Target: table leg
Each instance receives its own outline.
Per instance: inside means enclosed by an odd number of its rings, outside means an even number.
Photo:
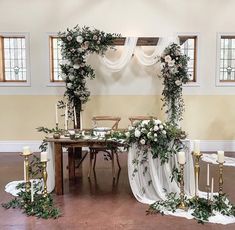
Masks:
[[[61,143],[55,142],[54,146],[55,156],[55,191],[57,195],[63,195],[63,160],[62,145]]]
[[[74,153],[75,149],[71,147],[72,148],[68,148],[68,165],[69,175],[69,179],[74,179],[75,177],[75,151]]]

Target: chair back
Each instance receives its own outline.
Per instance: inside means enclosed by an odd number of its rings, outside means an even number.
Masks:
[[[120,117],[110,116],[93,116],[92,120],[93,122],[93,126],[96,127],[98,126],[98,123],[103,121],[112,122],[111,130],[112,129],[118,129],[118,125],[121,119]]]
[[[157,119],[157,117],[155,116],[133,116],[129,117],[129,119],[131,123],[131,125],[133,125],[135,121],[141,121],[146,120]]]

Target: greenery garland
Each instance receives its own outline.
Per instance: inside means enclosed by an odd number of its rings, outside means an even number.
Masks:
[[[81,28],[78,25],[71,29],[68,28],[65,32],[59,32],[59,36],[62,42],[61,47],[63,62],[60,66],[62,71],[62,78],[65,82],[66,86],[66,90],[64,94],[65,97],[68,101],[70,112],[74,105],[77,111],[81,111],[82,104],[86,103],[90,95],[90,93],[86,85],[86,79],[94,79],[95,75],[94,69],[86,63],[88,55],[94,53],[101,55],[103,55],[108,49],[113,47],[113,43],[114,39],[120,36],[119,34],[108,33],[95,29],[91,29],[85,26]],[[62,105],[63,103],[61,100],[60,102]]]
[[[25,183],[21,183],[15,188],[20,190],[20,192],[16,195],[19,195],[8,202],[0,205],[6,209],[12,208],[15,209],[17,208],[20,209],[28,216],[36,216],[36,217],[45,219],[52,218],[57,218],[61,216],[61,211],[57,208],[54,205],[53,199],[51,194],[48,194],[47,197],[43,197],[43,193],[42,182],[40,179],[38,183],[34,183],[33,188],[34,186],[34,200],[32,203],[31,198],[31,191],[26,193],[25,188]],[[30,163],[29,172],[30,178],[38,178],[42,173],[42,168],[40,160],[38,157],[34,156],[32,162]]]
[[[161,73],[160,78],[163,78],[163,82],[164,88],[162,93],[163,97],[162,102],[163,100],[163,107],[167,107],[166,113],[168,114],[168,118],[171,123],[176,124],[182,119],[184,108],[184,101],[182,97],[182,89],[183,85],[189,81],[189,77],[187,71],[187,63],[189,59],[187,56],[182,54],[180,46],[174,43],[173,43],[166,47],[159,59],[161,69]]]

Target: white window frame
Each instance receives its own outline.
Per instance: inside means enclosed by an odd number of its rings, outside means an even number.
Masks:
[[[51,79],[51,72],[50,55],[50,48],[51,50],[50,43],[50,37],[52,36],[56,36],[54,37],[58,36],[58,33],[54,32],[47,32],[46,35],[46,39],[45,37],[46,42],[44,43],[46,43],[47,51],[46,55],[47,65],[46,63],[47,69],[47,78],[46,83],[47,81],[47,87],[66,87],[65,82],[61,81],[62,82],[52,82]]]
[[[0,35],[4,37],[25,37],[25,42],[26,60],[26,82],[0,82],[0,87],[27,87],[31,86],[30,66],[30,37],[28,32],[0,32]]]
[[[201,55],[200,52],[200,35],[199,33],[185,32],[178,32],[180,33],[176,33],[178,34],[176,35],[179,40],[179,36],[196,36],[197,38],[196,55],[196,69],[195,67],[196,75],[196,80],[195,82],[191,82],[191,81],[185,84],[183,84],[183,87],[200,87],[201,81],[200,73],[200,69],[199,56]]]
[[[221,47],[220,43],[221,45],[221,37],[224,36],[235,36],[235,31],[234,33],[228,32],[229,33],[220,32],[218,33],[217,34],[216,51],[216,81],[215,83],[217,87],[235,87],[235,81],[233,82],[221,82],[220,79],[220,59]]]

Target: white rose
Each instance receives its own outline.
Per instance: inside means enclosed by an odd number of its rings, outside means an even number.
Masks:
[[[134,129],[132,126],[129,126],[128,129],[130,131]]]
[[[170,55],[166,55],[164,59],[165,59],[165,62],[169,63],[172,59]]]
[[[75,69],[79,69],[80,67],[80,65],[78,64],[74,64],[73,67]]]
[[[83,40],[82,36],[78,36],[76,39],[78,43],[82,43],[83,41]]]
[[[154,120],[154,124],[157,125],[163,123],[158,119],[156,120]]]
[[[154,138],[154,142],[157,142],[157,138]]]
[[[166,131],[164,130],[162,130],[162,132],[165,136],[166,135]]]
[[[180,80],[176,80],[175,83],[178,87],[179,86],[183,84],[182,83]]]
[[[159,129],[157,125],[154,126],[154,131],[157,131]]]
[[[62,74],[61,77],[63,80],[66,80],[67,76],[64,74]]]
[[[67,40],[70,41],[72,40],[72,37],[71,36],[67,36]]]
[[[70,81],[73,81],[75,77],[74,75],[70,75],[69,78]]]
[[[171,61],[169,61],[168,64],[169,67],[173,67],[175,65],[175,61],[173,60]]]
[[[134,134],[136,138],[137,136],[137,138],[140,137],[141,133],[138,129],[137,129],[136,129]]]
[[[72,87],[72,83],[68,83],[67,86],[67,88],[71,89]]]
[[[144,139],[141,139],[140,142],[143,146],[146,142]]]
[[[159,127],[162,131],[163,127],[164,129],[163,125],[159,125]]]
[[[144,125],[148,125],[149,121],[150,120],[143,120],[142,123]]]
[[[154,137],[157,137],[157,133],[154,133]]]
[[[126,137],[130,137],[130,132],[127,132],[125,133]]]
[[[145,132],[146,130],[147,129],[143,128],[142,127],[141,132]]]
[[[148,132],[147,136],[148,138],[151,137],[151,132]]]

